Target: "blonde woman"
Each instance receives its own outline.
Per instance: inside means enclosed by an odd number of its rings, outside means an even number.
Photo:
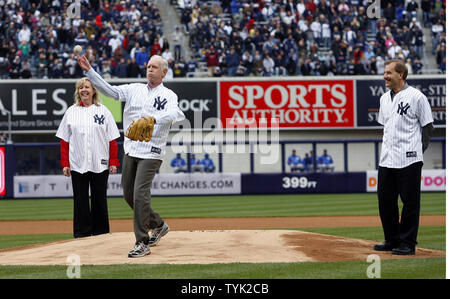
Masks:
[[[73,225],[75,238],[101,234],[109,233],[109,224],[107,204],[107,184],[109,173],[116,173],[120,162],[117,158],[117,144],[115,140],[120,134],[111,112],[100,102],[99,94],[89,79],[85,77],[77,81],[74,96],[74,104],[67,109],[59,126],[56,136],[61,139],[61,163],[64,175],[72,179],[74,206],[74,216]],[[92,196],[89,204],[89,188]]]

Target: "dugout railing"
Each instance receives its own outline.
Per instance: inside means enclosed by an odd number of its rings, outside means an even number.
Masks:
[[[59,143],[54,142],[48,143],[13,143],[8,145],[13,147],[16,162],[15,175],[36,175],[55,174],[60,173],[59,158]],[[342,152],[343,166],[343,172],[349,173],[349,144],[373,143],[374,151],[373,161],[374,169],[378,169],[379,155],[379,150],[381,143],[381,139],[347,139],[341,140],[327,139],[325,140],[282,140],[275,143],[271,143],[271,141],[264,141],[265,144],[280,144],[281,164],[281,172],[284,173],[290,172],[286,169],[286,162],[289,155],[286,149],[287,145],[300,144],[310,144],[312,147],[312,151],[315,156],[320,155],[317,151],[318,145],[325,144],[342,144],[343,148]],[[230,143],[224,142],[212,142],[207,145],[218,146],[219,150],[217,157],[217,172],[223,173],[224,155],[222,151],[222,147],[229,144],[244,144],[249,146],[249,174],[258,173],[255,170],[255,154],[251,147],[258,145],[258,141],[235,141]],[[438,165],[433,165],[437,168],[445,169],[446,165],[446,141],[445,137],[434,137],[430,142],[440,144],[441,150],[441,158]],[[190,150],[192,146],[199,145],[203,145],[203,142],[194,141],[186,143],[176,143],[168,142],[168,147],[173,146],[187,146],[187,166],[188,172],[191,172],[190,157]],[[123,142],[118,142],[119,150],[119,158],[121,159],[123,155]],[[314,170],[316,168],[315,161],[314,162]],[[119,167],[119,173],[122,168]],[[336,153],[331,156],[336,156]]]

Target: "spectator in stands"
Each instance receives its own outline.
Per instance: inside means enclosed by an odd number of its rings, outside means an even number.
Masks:
[[[177,26],[175,29],[175,33],[174,31],[172,35],[174,54],[174,59],[177,63],[178,62],[181,56],[181,50],[184,43],[184,37],[179,27]]]
[[[9,70],[8,72],[9,64],[8,59],[5,57],[0,57],[0,79],[7,79],[9,76]]]
[[[0,136],[0,143],[2,143],[6,144],[7,142],[8,137],[6,132],[3,132]]]
[[[406,9],[411,17],[417,17],[417,11],[419,7],[419,6],[415,0],[407,0]]]
[[[115,76],[117,76],[119,78],[126,78],[128,74],[127,73],[127,69],[128,65],[125,61],[125,58],[123,57],[121,57],[120,60],[115,69]]]
[[[266,52],[263,61],[263,76],[272,76],[274,73],[275,62],[274,61],[271,57],[268,52]]]
[[[38,58],[36,59],[35,60],[34,66],[36,70],[36,77],[41,78],[49,78],[47,77],[48,65],[48,61],[44,52],[40,52]]]
[[[446,57],[443,57],[439,66],[440,70],[444,73],[446,72]]]
[[[407,66],[408,72],[409,74],[413,74],[413,71],[411,58],[407,58],[405,64],[406,68]]]
[[[141,70],[141,74],[143,69],[144,70],[148,61],[149,61],[149,56],[147,51],[145,47],[143,45],[140,50],[141,51],[136,51],[135,55],[136,59],[136,61],[138,64]]]
[[[211,173],[215,171],[215,166],[213,160],[210,158],[208,153],[205,153],[204,158],[203,160],[202,158],[201,164],[202,164],[204,168],[204,172]]]
[[[71,77],[75,77],[75,73],[77,62],[73,53],[71,53],[69,58],[67,59],[65,63],[65,67],[68,68],[69,72],[69,76]],[[40,78],[38,74],[36,77]]]
[[[296,150],[292,150],[292,152],[291,156],[288,157],[288,161],[287,162],[288,166],[290,166],[291,172],[299,171],[301,172],[305,170],[305,167],[301,158],[297,155],[296,154]]]
[[[216,67],[219,66],[219,54],[216,50],[213,45],[211,45],[205,54],[206,65],[209,73],[212,75]]]
[[[181,172],[185,173],[187,172],[186,165],[186,161],[182,158],[180,153],[177,153],[175,158],[171,161],[171,166],[174,170],[175,173],[179,173]]]
[[[191,154],[191,158],[190,162],[191,172],[204,172],[204,166],[201,161],[197,158],[196,159],[195,154]]]
[[[432,0],[421,0],[421,6],[424,26],[428,28],[428,27],[432,27],[430,26],[431,22],[431,16]]]
[[[139,65],[134,57],[132,57],[132,58],[128,60],[127,67],[127,77],[130,78],[137,78],[141,77],[141,70]]]
[[[413,62],[412,64],[413,74],[417,74],[421,73],[421,68],[422,70],[423,65],[419,58],[417,57],[415,57]]]
[[[49,67],[49,78],[61,78],[63,73],[63,66],[59,59],[58,58],[54,58],[51,55],[52,59],[50,60]]]
[[[184,65],[185,64],[175,63],[174,62],[173,73],[173,77],[176,78],[185,77],[186,75],[186,71]]]
[[[436,49],[441,40],[441,36],[444,31],[444,25],[443,27],[442,22],[439,18],[432,26],[431,30],[432,32],[432,44],[433,44],[432,48],[432,52],[435,56],[436,52]]]
[[[21,72],[20,77],[24,79],[28,79],[32,77],[32,73],[30,68],[31,68],[29,63],[24,63],[23,66],[23,68]]]
[[[222,72],[221,68],[219,66],[215,68],[213,72],[213,77],[221,77],[223,75]]]
[[[169,48],[165,48],[162,54],[160,55],[170,63],[172,61],[174,61],[174,58],[172,53]]]
[[[231,48],[227,54],[225,60],[226,65],[228,74],[228,76],[233,76],[235,75],[237,70],[240,63],[240,58],[235,49],[233,48]]]
[[[186,69],[188,77],[192,77],[194,76],[193,73],[195,73],[198,67],[198,64],[196,60],[195,61],[195,57],[191,56],[191,60],[188,61],[186,65]]]
[[[318,169],[322,171],[334,171],[334,163],[332,157],[328,154],[326,149],[323,150],[323,154],[324,155],[320,156],[320,164],[318,165]]]
[[[442,42],[437,46],[436,51],[436,62],[439,67],[440,68],[441,68],[441,64],[445,58],[446,56],[446,44],[443,42]]]

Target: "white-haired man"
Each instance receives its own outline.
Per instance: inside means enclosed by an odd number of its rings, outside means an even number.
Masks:
[[[134,229],[136,241],[134,248],[129,252],[128,257],[140,257],[150,254],[150,246],[155,246],[159,241],[169,230],[169,226],[164,221],[159,214],[152,210],[150,203],[151,199],[150,190],[153,178],[160,167],[165,153],[165,148],[171,123],[183,120],[185,116],[178,106],[178,96],[171,90],[164,86],[162,82],[168,70],[168,62],[160,56],[156,55],[152,56],[147,65],[147,75],[148,83],[136,83],[113,86],[107,83],[90,65],[85,55],[77,57],[80,66],[97,89],[102,93],[117,100],[125,102],[123,116],[123,127],[128,128],[133,121],[145,116],[151,116],[155,118],[155,125],[152,139],[148,142],[133,141],[125,136],[124,141],[124,156],[122,170],[122,185],[125,200],[134,212]],[[148,234],[151,229],[153,234]]]

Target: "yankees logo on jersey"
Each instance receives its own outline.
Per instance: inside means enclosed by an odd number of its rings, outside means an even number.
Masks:
[[[98,125],[103,125],[104,123],[105,118],[104,115],[101,115],[100,118],[97,114],[95,115],[94,116],[94,122],[100,124]]]
[[[109,160],[109,142],[121,136],[114,119],[110,111],[103,104],[97,105],[93,104],[87,107],[72,105],[66,111],[57,131],[56,136],[69,143],[69,160],[71,169],[80,173],[84,173],[88,171],[99,173],[107,169],[109,164],[104,162]]]
[[[402,115],[406,114],[408,110],[410,107],[411,106],[407,103],[405,104],[402,102],[401,101],[398,105],[397,113],[401,115]]]
[[[164,108],[167,103],[167,99],[163,99],[161,102],[161,98],[159,95],[158,97],[154,99],[154,103],[153,107],[157,109],[158,110],[164,110]]]
[[[378,122],[384,126],[383,139],[379,165],[384,167],[393,168],[403,168],[411,164],[419,161],[423,161],[423,157],[421,135],[421,128],[426,125],[433,122],[433,117],[431,111],[431,107],[425,95],[417,89],[406,84],[405,87],[395,95],[391,92],[387,92],[381,96]]]

